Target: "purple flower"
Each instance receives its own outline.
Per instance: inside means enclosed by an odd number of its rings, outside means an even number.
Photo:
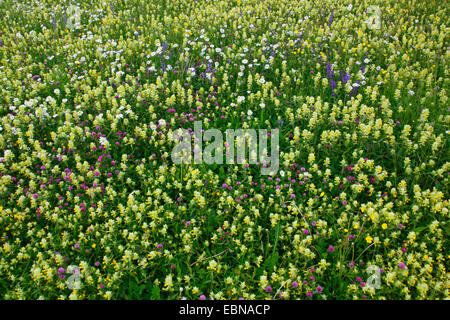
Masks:
[[[272,287],[270,286],[266,286],[265,291],[268,292],[272,292]]]
[[[318,293],[322,293],[323,289],[320,285],[318,287],[317,285],[316,292]]]
[[[206,296],[205,295],[201,295],[200,298],[200,300],[206,300]]]
[[[333,21],[334,15],[334,10],[333,10],[330,16],[328,24],[330,27],[332,22]]]
[[[345,71],[340,71],[340,77],[341,81],[345,84],[350,78],[350,75]]]
[[[406,268],[406,264],[402,262],[398,264],[398,265],[400,269],[405,269]]]
[[[328,249],[328,251],[332,253],[333,251],[334,253],[335,248],[333,246],[329,246]]]
[[[299,285],[297,281],[293,281],[295,282],[292,282],[292,286],[293,288],[297,288]]]

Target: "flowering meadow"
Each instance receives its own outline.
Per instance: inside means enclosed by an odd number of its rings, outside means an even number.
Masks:
[[[0,299],[449,299],[450,295],[449,250],[449,57],[449,13],[445,1],[424,0],[374,1],[337,0],[308,1],[280,0],[123,0],[111,1],[1,0],[0,7]],[[171,158],[176,129],[192,130],[197,120],[205,129],[263,129],[279,131],[279,154],[279,168],[275,175],[262,175],[260,169],[267,164],[175,164]]]

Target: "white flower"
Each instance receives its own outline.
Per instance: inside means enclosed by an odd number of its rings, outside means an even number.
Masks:
[[[243,59],[242,62],[243,64],[247,64],[248,62],[248,60],[247,59]]]
[[[352,3],[351,5],[350,3],[347,8],[348,11],[351,11],[353,7]]]
[[[265,79],[264,78],[260,78],[259,82],[260,84],[264,84],[265,83]]]
[[[238,104],[239,103],[245,100],[245,97],[243,96],[239,96],[237,100]]]
[[[261,102],[259,106],[262,108],[265,108],[265,103],[263,102]]]
[[[282,170],[279,172],[281,177],[284,177],[285,176],[285,172]]]
[[[108,142],[108,140],[104,137],[100,137],[99,141],[102,146],[103,144],[103,146],[107,144]]]
[[[248,110],[247,113],[248,116],[251,116],[253,114],[252,110]]]
[[[166,122],[164,119],[160,119],[158,123],[159,123],[159,125],[163,126],[164,124],[165,126]]]

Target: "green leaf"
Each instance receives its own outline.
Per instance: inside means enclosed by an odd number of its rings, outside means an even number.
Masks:
[[[151,293],[151,299],[154,300],[159,300],[160,298],[160,288],[158,286],[154,286]]]

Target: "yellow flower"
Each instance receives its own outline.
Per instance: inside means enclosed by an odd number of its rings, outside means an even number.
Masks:
[[[382,224],[382,229],[385,230],[387,229],[387,224],[385,223]]]
[[[370,243],[368,244],[372,243],[373,239],[369,234],[365,239],[367,243]]]

